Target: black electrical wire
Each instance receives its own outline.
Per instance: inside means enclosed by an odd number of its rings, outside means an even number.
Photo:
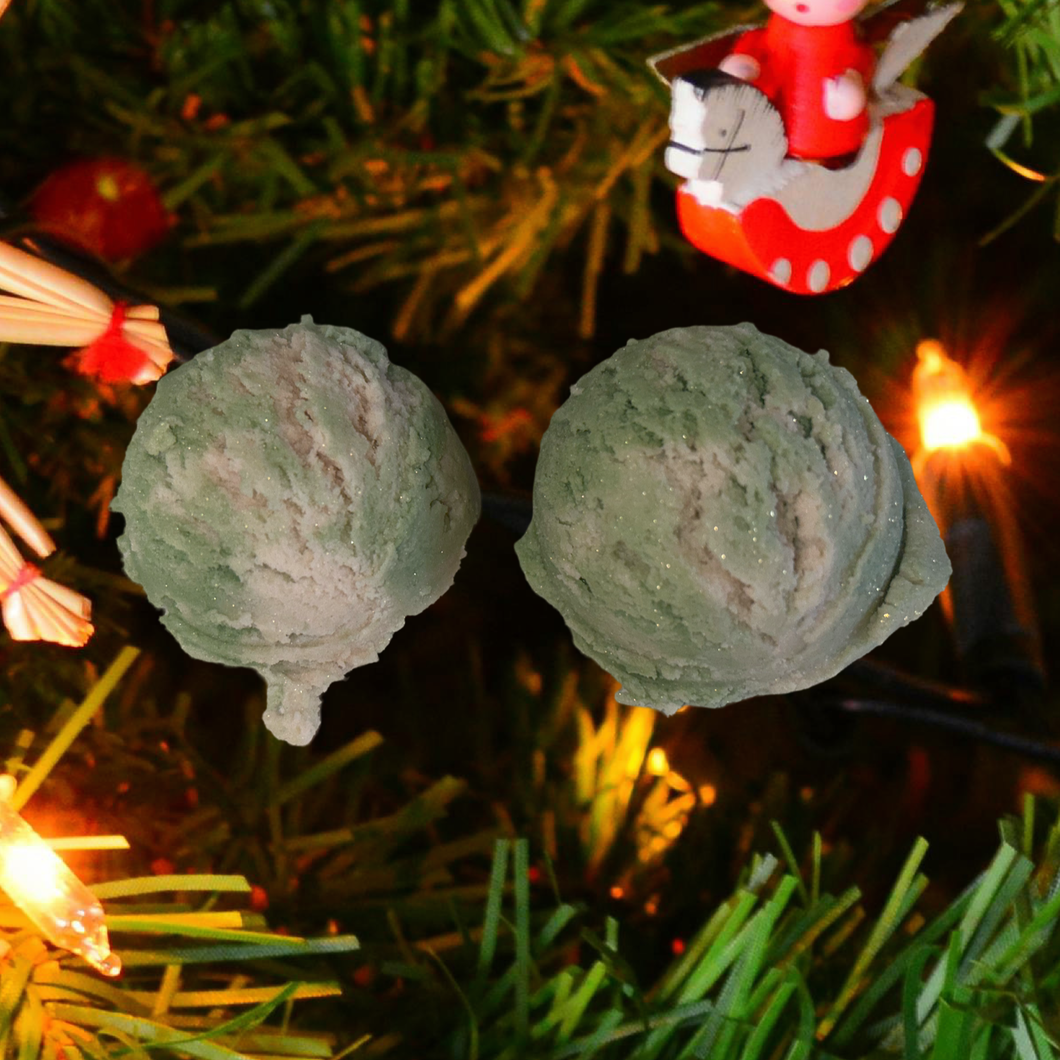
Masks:
[[[892,717],[945,730],[974,741],[985,743],[1037,760],[1060,766],[1060,747],[992,728],[983,723],[960,715],[944,713],[928,708],[906,703],[901,704],[886,701],[846,697],[824,705],[849,713]]]

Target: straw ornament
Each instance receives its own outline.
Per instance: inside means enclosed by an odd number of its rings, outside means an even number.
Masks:
[[[128,382],[143,384],[160,378],[174,356],[157,307],[116,305],[104,292],[79,277],[8,244],[0,243],[0,290],[10,294],[0,294],[0,341],[81,348],[73,363],[80,372],[108,382]]]
[[[71,647],[82,647],[94,631],[90,619],[91,605],[86,597],[43,576],[39,568],[24,559],[6,529],[0,523],[0,616],[12,639],[22,641],[43,640]],[[0,478],[0,518],[39,556],[43,557],[55,550],[54,542],[22,500]]]

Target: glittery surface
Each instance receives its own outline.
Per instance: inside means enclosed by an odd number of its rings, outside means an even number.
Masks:
[[[561,611],[579,648],[622,681],[619,701],[672,712],[685,704],[719,706],[757,694],[791,691],[825,680],[921,614],[949,580],[950,564],[902,449],[886,432],[849,372],[829,364],[827,353],[809,355],[746,324],[734,327],[675,329],[629,344],[578,381],[543,437],[534,486],[533,522],[516,550],[533,589]]]
[[[417,377],[390,362],[382,345],[350,329],[314,325],[308,320],[280,331],[243,331],[164,377],[140,420],[123,465],[123,484],[112,507],[126,517],[126,531],[119,541],[128,573],[164,612],[163,621],[189,654],[212,661],[257,668],[270,685],[265,722],[275,734],[292,743],[307,743],[318,727],[320,693],[348,670],[374,661],[407,616],[423,610],[451,585],[479,510],[479,489],[468,457],[437,400]]]

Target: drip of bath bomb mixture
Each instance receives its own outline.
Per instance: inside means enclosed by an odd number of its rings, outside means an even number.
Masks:
[[[122,487],[112,507],[126,516],[126,531],[119,541],[129,576],[140,583],[183,648],[196,658],[259,670],[269,684],[265,723],[275,735],[294,744],[307,744],[319,725],[319,698],[328,685],[354,667],[373,662],[408,616],[424,610],[451,586],[480,507],[479,488],[469,459],[438,401],[417,377],[390,362],[381,344],[351,329],[313,325],[309,318],[280,331],[244,331],[165,376],[139,422],[124,461]]]
[[[848,371],[831,365],[826,352],[810,355],[748,325],[675,329],[630,344],[580,379],[544,434],[535,478],[532,523],[516,550],[530,585],[563,614],[577,646],[623,683],[619,701],[672,712],[684,705],[719,706],[755,695],[802,689],[832,676],[922,613],[950,578],[950,564],[902,448],[886,432]]]

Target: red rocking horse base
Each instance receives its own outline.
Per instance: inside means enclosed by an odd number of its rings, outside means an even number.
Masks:
[[[910,108],[885,115],[875,172],[865,192],[851,208],[842,207],[825,192],[822,201],[808,203],[809,225],[797,223],[782,203],[772,196],[757,197],[738,210],[702,203],[686,184],[677,193],[677,211],[682,230],[691,243],[704,252],[795,294],[822,294],[848,285],[884,252],[898,230],[918,189],[925,165],[932,132],[934,107],[931,101],[921,96]]]

